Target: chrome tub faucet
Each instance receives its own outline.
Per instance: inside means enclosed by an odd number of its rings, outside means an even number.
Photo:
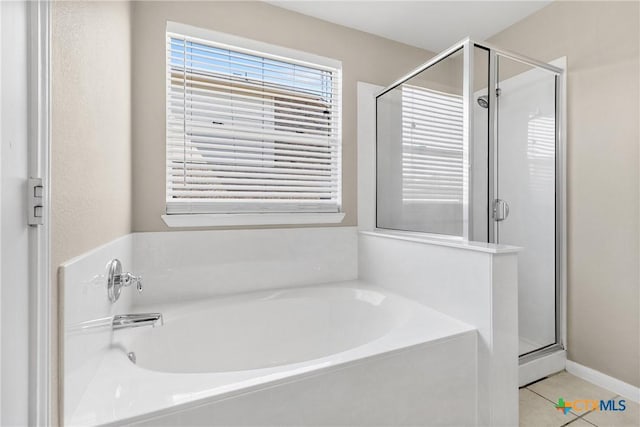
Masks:
[[[108,271],[107,278],[107,289],[109,300],[114,303],[118,300],[122,288],[134,285],[140,293],[143,289],[141,276],[136,276],[131,273],[122,273],[122,263],[117,259],[112,259],[107,266]]]
[[[134,327],[150,326],[154,327],[163,325],[163,317],[161,313],[140,313],[138,314],[129,314],[115,315],[113,318],[112,325],[113,329],[136,328]]]
[[[117,259],[113,259],[107,266],[108,271],[107,276],[107,291],[109,300],[114,304],[118,299],[123,287],[135,286],[138,291],[142,292],[143,289],[141,276],[136,276],[128,272],[122,273],[122,263]],[[163,325],[163,317],[161,313],[139,313],[135,314],[122,314],[113,316],[111,324],[113,329],[135,328],[135,327]]]

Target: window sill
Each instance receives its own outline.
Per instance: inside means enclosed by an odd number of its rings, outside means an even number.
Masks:
[[[162,219],[168,227],[211,227],[234,226],[275,225],[318,224],[340,223],[344,219],[345,213],[257,213],[253,214],[180,214],[162,215]]]

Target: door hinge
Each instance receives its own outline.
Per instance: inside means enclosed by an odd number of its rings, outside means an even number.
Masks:
[[[28,224],[32,226],[43,225],[44,223],[44,189],[42,181],[42,178],[30,178],[28,181]]]

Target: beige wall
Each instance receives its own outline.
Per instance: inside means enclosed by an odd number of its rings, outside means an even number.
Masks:
[[[51,57],[52,63],[52,159],[51,163],[52,185],[52,253],[53,313],[57,312],[56,271],[61,263],[131,231],[131,186],[130,29],[130,5],[123,2],[54,2],[52,9]],[[57,372],[54,368],[53,384],[57,383]],[[54,420],[57,415],[54,407]]]
[[[57,267],[60,263],[131,231],[131,133],[130,78],[131,59],[130,48],[130,4],[123,2],[55,2],[52,11],[52,198],[53,266]]]
[[[495,45],[547,61],[566,55],[568,60],[568,163],[567,168],[568,206],[568,358],[636,386],[640,386],[640,315],[639,240],[640,236],[639,185],[639,46],[640,42],[639,7],[637,2],[556,2],[489,39]]]
[[[168,229],[160,219],[165,210],[165,28],[168,20],[223,32],[341,60],[343,65],[343,201],[346,217],[341,225],[356,225],[356,81],[363,81],[386,85],[431,57],[432,53],[262,3],[246,2],[135,2],[133,6],[132,30],[133,40],[133,78],[132,82],[133,120],[133,159],[135,166],[133,173],[133,231],[159,231]]]

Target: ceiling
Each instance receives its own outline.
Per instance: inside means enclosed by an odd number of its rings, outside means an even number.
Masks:
[[[332,1],[299,0],[297,1],[266,1],[273,5],[331,22],[432,51],[437,52],[445,49],[456,42],[468,36],[481,42],[547,5],[551,0],[523,1],[518,0],[504,1]]]

